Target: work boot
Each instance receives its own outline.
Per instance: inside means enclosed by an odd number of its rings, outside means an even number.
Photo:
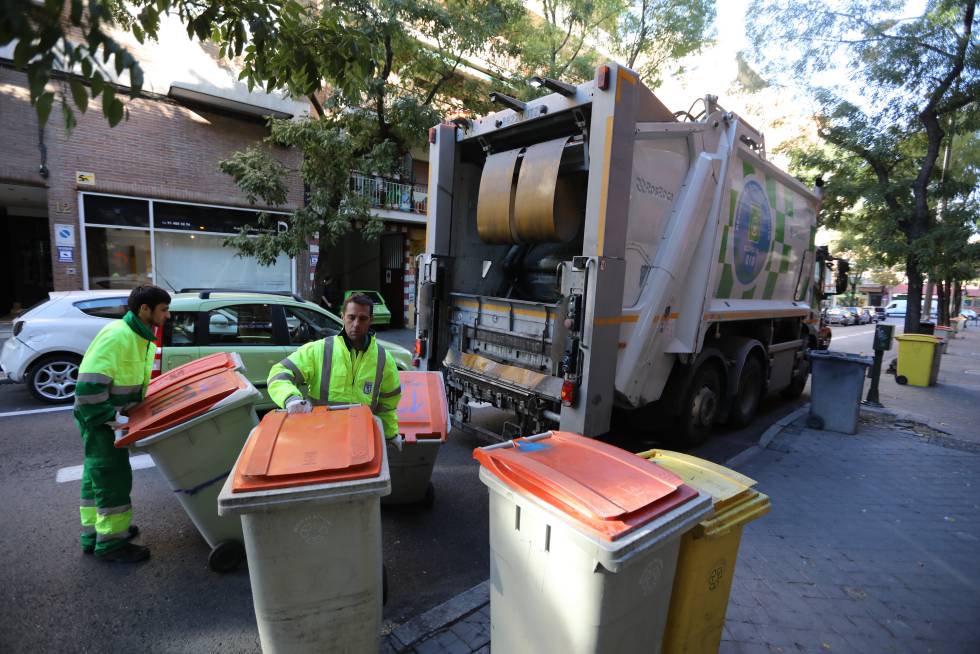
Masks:
[[[103,554],[96,554],[96,560],[112,563],[137,563],[142,562],[148,559],[150,555],[149,548],[128,542],[121,546],[113,549]]]
[[[135,525],[130,525],[128,533],[125,540],[131,540],[136,537],[140,534],[139,528]],[[82,549],[84,553],[88,554],[92,554],[95,549],[95,545],[94,544],[90,545],[84,545]]]

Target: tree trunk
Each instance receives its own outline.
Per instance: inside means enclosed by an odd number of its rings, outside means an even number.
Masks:
[[[927,320],[930,315],[932,308],[932,297],[935,291],[935,285],[933,273],[930,273],[927,279],[926,288],[922,301],[922,314]]]
[[[952,307],[952,316],[959,316],[962,309],[962,297],[963,285],[957,279],[954,286]]]
[[[904,329],[905,333],[912,334],[918,333],[921,314],[921,303],[923,276],[916,257],[911,251],[906,258],[906,272],[908,279],[908,291]]]
[[[949,314],[950,284],[949,280],[940,280],[936,286],[937,298],[937,324],[943,326],[949,326]]]

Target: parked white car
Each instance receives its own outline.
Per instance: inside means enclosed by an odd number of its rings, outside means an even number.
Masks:
[[[100,329],[112,320],[120,318],[127,312],[128,289],[114,290],[51,292],[48,299],[29,310],[14,322],[11,337],[6,340],[0,353],[0,367],[11,381],[27,384],[30,391],[37,399],[50,403],[65,403],[73,400],[79,365],[85,351]]]

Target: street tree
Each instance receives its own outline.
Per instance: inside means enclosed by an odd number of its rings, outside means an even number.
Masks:
[[[926,237],[935,226],[937,204],[941,191],[939,158],[944,139],[969,121],[953,121],[952,116],[976,114],[980,89],[980,48],[977,37],[976,0],[929,0],[920,14],[905,16],[906,2],[894,0],[837,0],[829,3],[805,4],[788,1],[754,0],[747,15],[749,31],[768,72],[784,80],[796,79],[819,106],[818,124],[820,138],[848,159],[845,165],[832,166],[837,173],[831,193],[837,195],[840,207],[865,202],[882,231],[873,237],[868,227],[862,230],[881,245],[884,258],[901,253],[910,285],[905,330],[915,331],[921,316],[921,286],[933,252]],[[845,178],[845,170],[858,178]]]
[[[461,107],[488,110],[487,87],[466,65],[468,58],[512,55],[512,46],[499,37],[511,21],[523,19],[523,7],[514,0],[346,0],[321,7],[288,1],[276,19],[251,26],[252,41],[243,49],[241,78],[251,87],[286,91],[290,96],[307,98],[313,109],[311,117],[294,121],[271,120],[267,143],[297,149],[302,157],[298,170],[306,188],[304,205],[292,215],[288,231],[273,230],[274,216],[260,214],[259,222],[270,228],[257,235],[245,231],[225,242],[263,265],[271,264],[281,253],[294,257],[306,251],[311,238],[318,238],[321,249],[329,248],[356,226],[363,237],[376,238],[384,224],[371,213],[367,190],[351,184],[351,173],[358,170],[370,176],[398,174],[406,153],[425,144],[427,130],[445,115]],[[286,202],[286,179],[290,171],[265,148],[253,147],[220,163],[221,169],[231,176],[251,201],[278,207]],[[318,299],[331,278],[338,280],[343,271],[332,270],[330,257],[320,256],[314,273],[314,294]]]
[[[229,53],[240,55],[249,39],[250,26],[272,20],[284,4],[279,0],[88,0],[0,0],[0,47],[14,44],[13,63],[27,73],[30,101],[36,109],[40,125],[46,124],[55,102],[60,104],[66,127],[70,131],[78,122],[68,98],[80,112],[87,112],[91,101],[101,98],[100,109],[111,127],[117,124],[125,117],[125,105],[119,94],[137,95],[143,87],[143,72],[138,61],[115,37],[119,30],[131,32],[140,43],[157,37],[161,16],[170,12],[178,14],[186,27],[189,35],[203,40],[218,34]]]
[[[626,65],[639,73],[642,80],[651,87],[658,86],[669,66],[677,67],[671,72],[682,73],[679,63],[686,56],[698,53],[709,44],[714,32],[715,0],[629,0],[619,18],[616,33],[617,53],[622,56]]]

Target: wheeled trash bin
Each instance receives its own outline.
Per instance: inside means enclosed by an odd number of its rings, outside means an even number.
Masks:
[[[873,358],[851,353],[811,350],[807,353],[811,362],[811,395],[810,411],[805,424],[812,428],[829,430],[847,434],[856,434],[860,404],[867,368],[873,364]]]
[[[939,339],[933,335],[913,334],[903,334],[895,337],[899,344],[896,380],[897,384],[924,387],[932,386],[937,383],[941,359]]]
[[[402,450],[398,449],[391,441],[387,441],[389,467],[391,478],[391,494],[382,499],[382,504],[398,504],[421,503],[427,508],[431,508],[434,502],[435,493],[431,477],[440,448],[447,438],[450,430],[447,397],[441,372],[401,371],[399,375],[401,386],[401,397],[397,410],[399,434],[403,436]]]
[[[665,450],[650,450],[639,454],[678,475],[684,482],[712,498],[714,513],[682,536],[662,651],[666,654],[696,654],[717,651],[720,645],[742,532],[745,525],[769,512],[771,507],[769,497],[753,489],[755,481],[733,470],[696,457]]]
[[[226,572],[235,569],[244,557],[240,522],[233,518],[221,518],[217,512],[217,497],[223,480],[227,477],[251,430],[258,422],[253,404],[262,396],[242,374],[230,368],[213,368],[206,374],[171,377],[168,384],[157,386],[149,397],[128,412],[129,419],[128,430],[115,446],[149,454],[192,521],[212,549],[207,563],[213,571]]]
[[[365,405],[348,408],[313,407],[313,413],[290,415],[281,411],[269,413],[253,431],[218,499],[218,511],[223,515],[239,516],[243,527],[255,613],[262,649],[264,653],[378,652],[382,611],[382,539],[379,498],[391,490],[382,426]]]
[[[245,367],[238,353],[219,352],[199,358],[177,367],[151,380],[147,388],[146,397],[149,397],[159,390],[170,386],[181,381],[188,382],[194,379],[207,377],[223,370],[233,370],[245,373]]]
[[[624,652],[659,652],[663,637],[681,535],[711,513],[711,498],[686,485],[673,473],[608,444],[564,432],[549,432],[474,450],[474,457],[481,463],[480,478],[489,488],[491,571],[491,641],[494,652],[548,654]]]

